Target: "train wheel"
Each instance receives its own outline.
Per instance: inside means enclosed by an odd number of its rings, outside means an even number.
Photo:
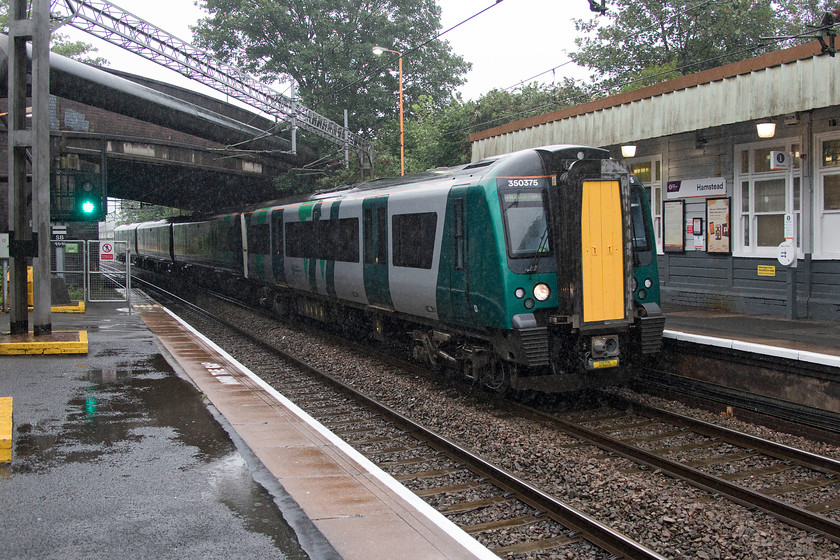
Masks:
[[[491,390],[500,395],[507,393],[510,388],[511,375],[515,375],[515,370],[516,366],[503,361],[497,361],[493,367],[489,368],[483,379],[484,385]]]

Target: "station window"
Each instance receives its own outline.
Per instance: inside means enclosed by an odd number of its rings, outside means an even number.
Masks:
[[[816,146],[819,157],[816,163],[815,187],[816,191],[815,204],[815,236],[814,258],[830,258],[835,259],[840,257],[840,246],[836,241],[840,235],[840,135],[834,134],[817,136]]]
[[[736,170],[733,207],[736,211],[737,224],[733,228],[733,240],[735,253],[740,256],[777,257],[779,244],[784,241],[784,214],[793,213],[795,218],[797,248],[801,247],[801,159],[794,156],[799,153],[800,145],[796,139],[773,139],[773,140],[736,147]],[[791,154],[792,170],[771,170],[771,152],[786,152]]]
[[[633,173],[645,186],[651,207],[651,214],[657,250],[659,254],[663,253],[662,241],[662,159],[659,155],[640,158],[635,158],[627,160]]]

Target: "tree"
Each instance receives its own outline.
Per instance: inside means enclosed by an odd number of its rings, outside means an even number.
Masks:
[[[560,83],[551,85],[536,83],[528,84],[515,91],[494,89],[481,97],[476,104],[472,120],[473,131],[486,129],[533,116],[548,113],[589,101],[592,97],[587,87],[577,84],[572,78],[564,78]]]
[[[121,200],[114,215],[115,225],[131,224],[149,221],[154,221],[183,215],[181,210],[162,206],[150,205],[137,201],[129,201]]]
[[[90,44],[79,41],[70,41],[67,35],[54,32],[51,37],[51,51],[66,57],[94,66],[103,67],[109,64],[105,58],[96,56],[92,58],[91,54],[99,51]]]
[[[425,94],[436,108],[444,108],[449,101],[452,91],[464,82],[463,76],[470,66],[459,56],[452,54],[446,40],[432,40],[440,30],[440,9],[433,0],[203,0],[203,7],[209,15],[193,27],[195,42],[222,59],[268,82],[294,80],[305,105],[337,122],[343,122],[343,109],[349,110],[351,128],[369,135],[378,130],[383,120],[396,118],[398,114],[398,96],[397,55],[386,52],[379,58],[371,52],[376,45],[402,52],[405,107],[410,109]]]
[[[79,41],[70,41],[68,36],[57,32],[52,32],[50,39],[50,50],[56,53],[81,62],[98,66],[104,66],[108,65],[108,61],[101,57],[91,57],[90,54],[97,52],[97,49],[90,44]],[[9,4],[8,0],[0,0],[0,30],[4,33],[8,33]]]
[[[797,41],[774,41],[761,38],[804,32],[803,22],[809,19],[818,21],[819,8],[814,0],[807,5],[791,0],[776,3],[772,0],[729,0],[722,2],[711,0],[614,0],[606,17],[609,22],[575,20],[577,32],[586,34],[574,40],[579,49],[569,54],[576,63],[594,70],[593,81],[607,91],[632,89],[740,60],[775,50]]]

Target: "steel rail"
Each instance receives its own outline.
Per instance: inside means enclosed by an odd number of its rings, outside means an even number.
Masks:
[[[553,423],[566,433],[595,445],[604,450],[617,453],[633,461],[662,471],[668,474],[682,479],[698,488],[723,495],[744,506],[758,508],[789,524],[805,530],[817,532],[836,542],[840,542],[840,522],[763,494],[653,453],[577,424],[567,421],[552,414],[522,405],[511,404],[509,406],[511,411]]]
[[[653,372],[649,370],[633,381],[640,391],[665,391],[686,395],[691,398],[734,406],[747,414],[755,414],[770,418],[786,424],[793,423],[814,428],[832,435],[832,442],[837,442],[840,434],[840,414],[833,412],[782,401],[773,398],[718,386],[705,382],[662,372]]]
[[[609,399],[614,399],[617,406],[630,405],[638,414],[651,416],[672,424],[684,427],[706,436],[724,441],[740,447],[752,448],[762,453],[782,460],[791,461],[805,467],[831,474],[840,474],[840,460],[816,454],[724,427],[669,411],[610,395]]]
[[[291,365],[313,375],[368,409],[372,410],[414,437],[478,474],[491,480],[500,488],[511,493],[528,505],[545,512],[548,517],[579,533],[588,541],[619,557],[640,560],[666,560],[663,556],[515,476],[511,473],[486,461],[472,452],[449,439],[421,425],[383,403],[360,392],[353,387],[256,337],[249,331],[215,316],[202,308],[148,282],[138,279],[152,288],[179,300],[191,308],[229,328],[267,350],[277,355]],[[225,301],[239,305],[243,304],[225,297]]]

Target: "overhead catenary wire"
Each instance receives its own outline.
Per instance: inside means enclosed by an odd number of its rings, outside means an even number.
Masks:
[[[676,71],[680,71],[735,55],[754,51],[765,46],[770,42],[778,43],[783,41],[811,36],[816,31],[822,31],[835,27],[840,27],[840,21],[831,26],[813,28],[796,35],[783,37],[761,38],[767,41],[759,44],[746,47],[742,49],[686,64],[669,70],[619,83],[609,89],[603,89],[581,97],[573,97],[564,99],[564,101],[582,101],[600,98],[599,93],[603,96],[610,95],[610,90],[619,90],[639,82],[644,82]],[[507,113],[490,120],[472,124],[455,130],[444,132],[442,136],[449,136],[480,129],[485,129],[490,126],[501,121],[512,123],[511,119],[524,118],[529,115],[541,114],[557,106],[561,102],[553,102],[515,112]]]
[[[504,88],[504,90],[510,90],[527,83],[550,72],[553,72],[562,67],[575,62],[571,59],[528,78],[522,80],[511,86]],[[649,26],[631,31],[619,38],[618,41],[623,41],[634,35],[654,28],[663,24],[661,21],[653,21]],[[665,19],[666,22],[673,18],[693,12],[702,8],[716,0],[705,0],[695,6],[688,8],[685,13],[673,14]]]
[[[419,45],[412,47],[402,52],[404,57],[419,50],[448,33],[481,15],[500,4],[503,0],[496,0],[495,3],[485,8],[427,40]],[[335,96],[351,87],[363,82],[379,72],[388,68],[389,64],[382,64],[372,69],[371,72],[344,86],[329,92],[320,98],[317,104],[319,104],[329,97]]]

